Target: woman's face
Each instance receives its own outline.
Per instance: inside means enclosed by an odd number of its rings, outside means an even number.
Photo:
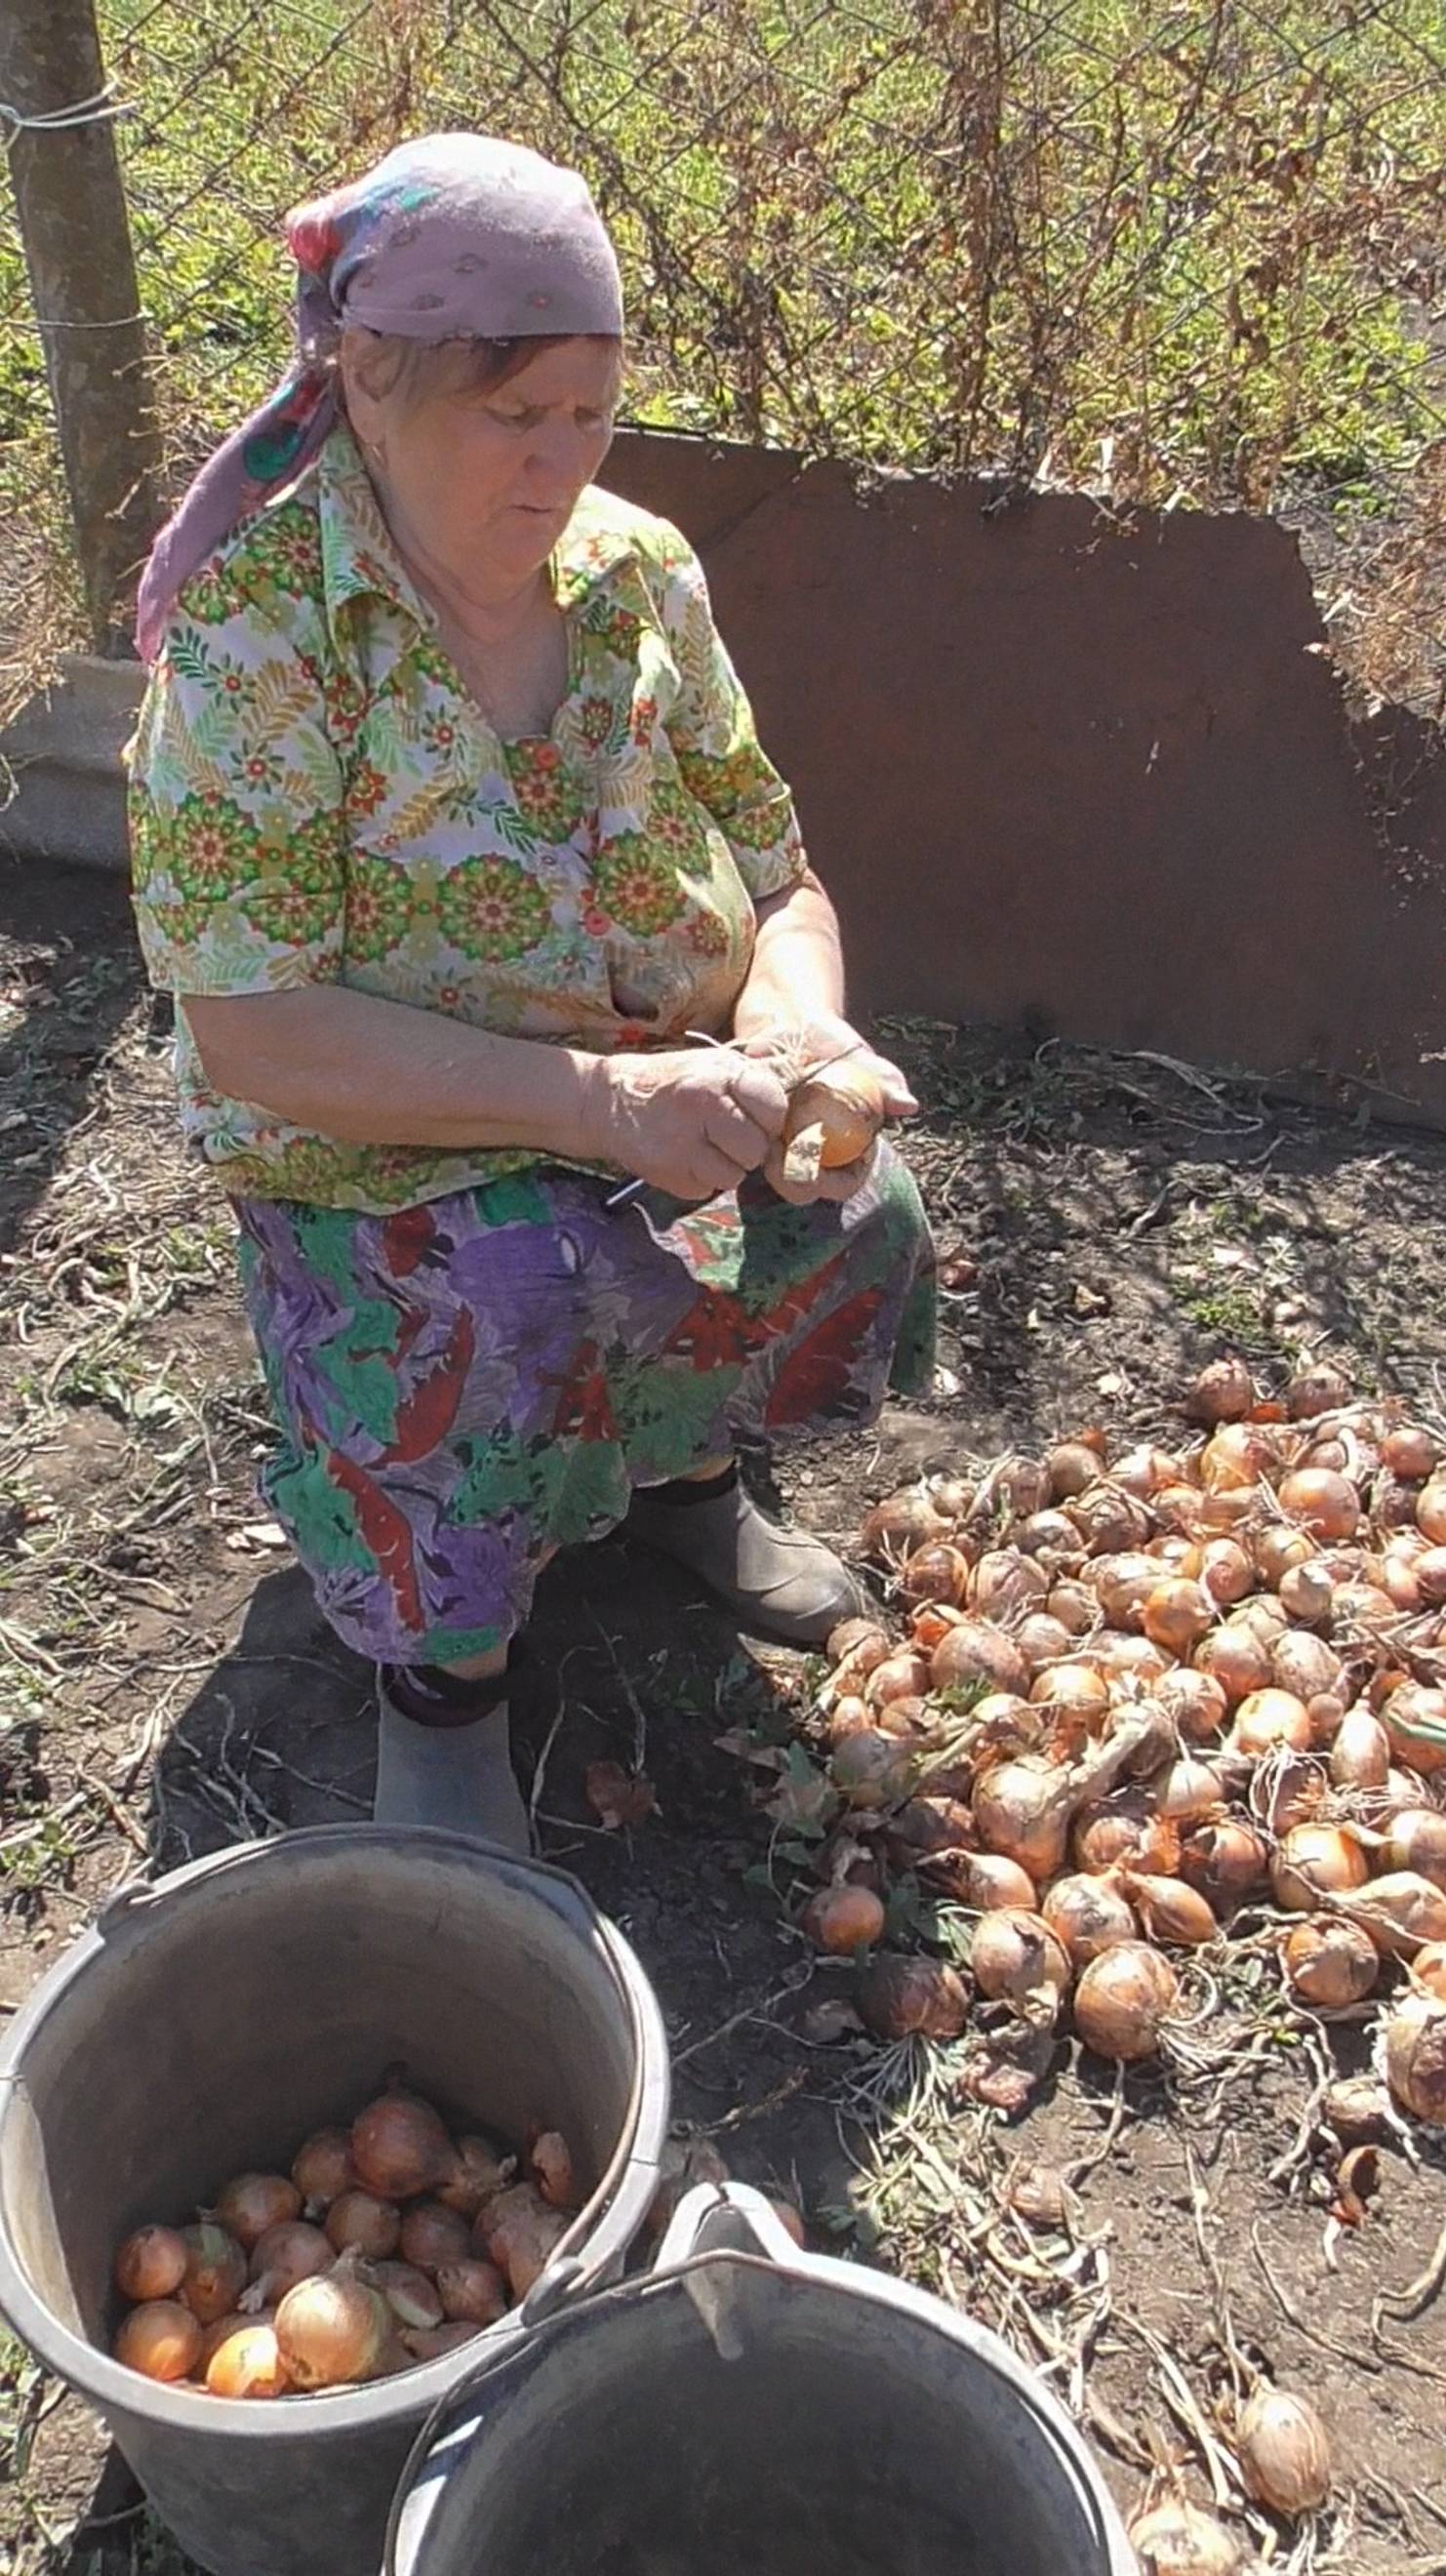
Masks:
[[[418,564],[480,591],[521,585],[547,562],[582,492],[597,473],[609,448],[621,381],[621,355],[614,343],[579,337],[546,349],[491,392],[447,391],[411,399],[368,395],[354,364],[346,367],[348,410],[379,485],[396,536]]]

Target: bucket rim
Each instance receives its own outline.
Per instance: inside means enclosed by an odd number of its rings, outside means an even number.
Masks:
[[[528,2297],[545,2306],[549,2289],[559,2301],[590,2292],[631,2243],[656,2193],[670,2110],[671,2074],[666,2031],[658,1998],[630,1942],[570,1873],[443,1828],[401,1827],[347,1822],[226,1846],[155,1880],[134,1880],[116,1890],[38,1984],[0,2042],[0,2139],[13,2098],[25,2095],[24,2058],[37,2033],[88,1969],[166,1901],[190,1896],[204,1879],[240,1868],[291,1864],[301,1847],[389,1843],[400,1851],[438,1845],[512,1880],[577,1930],[597,1939],[628,2022],[634,2067],[621,2135],[596,2190],[572,2223]],[[516,2309],[454,2352],[386,2378],[343,2389],[309,2393],[303,2406],[222,2398],[191,2386],[150,2381],[68,2326],[32,2288],[12,2247],[4,2206],[0,2202],[0,2315],[49,2370],[108,2420],[130,2413],[164,2430],[209,2431],[247,2441],[302,2441],[431,2414],[482,2343],[515,2327]]]
[[[961,2345],[1000,2374],[1050,2438],[1095,2523],[1106,2558],[1101,2576],[1140,2576],[1120,2512],[1080,2428],[1041,2377],[993,2330],[896,2276],[799,2247],[783,2230],[765,2197],[749,2186],[731,2183],[697,2185],[681,2202],[653,2264],[644,2272],[567,2300],[533,2323],[523,2306],[504,2322],[489,2350],[474,2351],[467,2370],[440,2394],[401,2472],[389,2513],[381,2576],[417,2576],[418,2554],[447,2480],[444,2472],[431,2497],[421,2501],[420,2488],[429,2460],[465,2430],[464,2409],[516,2365],[535,2363],[547,2342],[601,2314],[647,2303],[709,2273],[732,2270],[766,2273],[890,2308],[950,2344]],[[755,2243],[706,2242],[710,2220],[739,2218]],[[401,2557],[407,2508],[419,2499]]]

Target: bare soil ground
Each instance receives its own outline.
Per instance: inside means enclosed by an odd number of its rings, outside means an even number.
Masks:
[[[1446,2570],[1446,2307],[1427,2295],[1409,2320],[1373,2307],[1427,2270],[1446,2218],[1446,2164],[1429,2139],[1384,2153],[1382,2187],[1361,2229],[1334,2229],[1307,2113],[1321,2069],[1313,2050],[1257,2012],[1250,2044],[1185,2076],[1111,2079],[1065,2047],[1022,2123],[950,2107],[923,2066],[823,2032],[816,2005],[846,1992],[849,1971],[817,1963],[788,1921],[786,1881],[725,1730],[784,1742],[808,1696],[800,1659],[753,1648],[669,1571],[609,1541],[544,1582],[518,1736],[549,1856],[573,1868],[630,1934],[660,1990],[674,2044],[678,2127],[713,2140],[740,2175],[796,2196],[818,2242],[902,2268],[1002,2328],[1084,2417],[1123,2502],[1133,2504],[1155,2464],[1178,2460],[1195,2495],[1240,2510],[1228,2445],[1231,2392],[1259,2365],[1315,2396],[1331,2424],[1339,2472],[1334,2508],[1298,2532],[1255,2519],[1260,2564],[1396,2576]],[[0,1447],[0,2010],[13,2011],[108,1887],[135,1873],[286,1825],[365,1814],[373,1759],[367,1672],[329,1639],[252,1492],[267,1421],[235,1294],[226,1207],[174,1140],[163,1017],[142,986],[123,891],[106,880],[29,875],[0,880],[0,1331],[7,1398]],[[1281,1373],[1304,1352],[1334,1355],[1362,1386],[1438,1399],[1446,1342],[1446,1140],[1367,1125],[1349,1101],[1318,1112],[1157,1059],[1115,1058],[976,1033],[894,1026],[927,1107],[913,1149],[946,1257],[944,1367],[931,1405],[891,1408],[875,1437],[792,1458],[779,1481],[807,1521],[846,1540],[869,1499],[912,1472],[1038,1444],[1071,1425],[1164,1434],[1184,1375],[1226,1345]],[[113,2468],[88,2523],[104,2446],[82,2407],[0,2342],[0,2568],[30,2576],[186,2576]],[[581,1793],[585,1765],[601,1753],[647,1768],[659,1812],[630,1835],[602,1831]],[[1031,2227],[1008,2210],[1008,2177],[1022,2161],[1065,2171],[1077,2195],[1061,2228]]]

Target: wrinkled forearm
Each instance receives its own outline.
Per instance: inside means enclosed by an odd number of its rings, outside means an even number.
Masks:
[[[180,996],[207,1079],[220,1092],[341,1143],[457,1148],[522,1147],[581,1161],[606,1159],[601,1143],[605,1060],[577,1049],[497,1036],[434,1013],[337,985],[313,985],[280,992],[230,997]]]

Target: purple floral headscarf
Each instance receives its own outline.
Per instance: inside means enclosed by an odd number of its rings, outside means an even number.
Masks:
[[[316,456],[338,417],[331,359],[345,323],[434,343],[461,337],[506,339],[555,335],[622,335],[622,292],[615,253],[583,178],[527,149],[494,138],[458,133],[433,135],[397,148],[364,177],[292,212],[285,229],[298,268],[295,363],[274,393],[209,457],[155,542],[140,585],[135,639],[143,659],[154,660],[180,588],[240,522]]]

